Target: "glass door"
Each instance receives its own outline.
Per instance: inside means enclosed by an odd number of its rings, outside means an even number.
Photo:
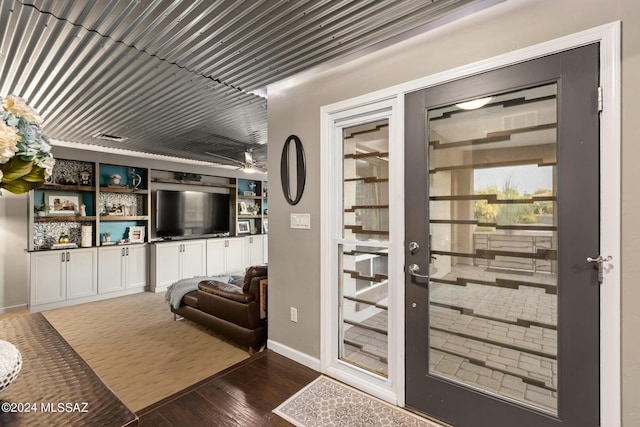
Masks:
[[[388,263],[389,245],[389,129],[388,119],[343,128],[342,133],[343,144],[342,233],[338,247],[339,283],[339,333],[338,356],[339,360],[367,371],[383,378],[388,378],[389,288]]]
[[[593,98],[597,88],[598,48],[594,45],[476,76],[409,95],[407,101],[406,183],[412,194],[407,197],[406,243],[407,247],[407,404],[457,426],[545,426],[550,425],[597,426],[599,422],[598,353],[598,279],[586,258],[598,253],[599,217],[598,116]]]

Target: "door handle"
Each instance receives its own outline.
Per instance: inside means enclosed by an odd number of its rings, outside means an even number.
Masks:
[[[412,276],[420,278],[429,279],[429,275],[426,275],[420,274],[420,267],[416,264],[410,264],[408,267],[409,274]]]
[[[588,257],[587,256],[587,260],[589,263],[593,263],[597,264],[598,274],[598,279],[599,283],[603,283],[604,277],[603,278],[604,272],[603,263],[612,261],[612,256],[602,257],[602,255],[598,255],[596,258]]]

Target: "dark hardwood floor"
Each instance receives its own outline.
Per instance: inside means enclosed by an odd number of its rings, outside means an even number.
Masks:
[[[318,372],[290,360],[270,350],[266,350],[254,355],[249,359],[139,412],[141,427],[226,426],[291,426],[291,424],[271,412],[275,408],[306,385],[319,376]]]

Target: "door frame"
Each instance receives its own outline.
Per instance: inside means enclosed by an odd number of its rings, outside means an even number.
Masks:
[[[367,111],[380,101],[396,97],[397,116],[396,131],[389,139],[396,158],[404,158],[404,136],[404,94],[454,80],[593,43],[600,43],[600,84],[603,93],[600,126],[600,142],[601,154],[600,175],[601,225],[600,229],[601,255],[612,255],[612,261],[605,271],[600,300],[601,330],[600,352],[601,367],[600,371],[601,385],[600,393],[601,423],[602,427],[619,427],[621,423],[621,268],[621,168],[621,22],[617,21],[604,25],[435,74],[358,97],[321,107],[321,333],[321,371],[330,375],[335,373],[332,367],[333,356],[331,344],[335,337],[333,316],[336,312],[332,289],[336,284],[334,278],[337,270],[332,250],[335,210],[333,174],[335,151],[342,141],[336,141],[335,118]],[[349,384],[400,406],[405,405],[404,357],[396,357],[404,353],[404,292],[399,292],[393,299],[390,323],[394,325],[393,332],[397,338],[393,365],[388,368],[396,373],[390,389],[383,389],[365,377],[348,376],[339,378]],[[400,191],[393,205],[395,212],[389,214],[396,219],[390,226],[390,231],[404,233],[404,191]],[[390,178],[403,183],[404,168],[401,160],[390,172]],[[392,270],[403,276],[404,260],[397,256],[398,262],[389,265],[390,279]],[[404,251],[403,238],[396,238],[389,251]]]

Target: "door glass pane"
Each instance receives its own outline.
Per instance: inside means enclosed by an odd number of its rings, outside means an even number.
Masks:
[[[377,247],[371,247],[356,245],[340,245],[339,249],[341,270],[340,285],[340,330],[339,359],[377,374],[384,377],[388,375],[387,357],[388,351],[388,250]]]
[[[366,240],[387,241],[389,233],[388,161],[388,120],[348,128],[343,130],[343,150],[344,154],[343,165],[344,182],[343,187],[343,220],[344,228],[342,238],[352,240]]]
[[[430,230],[429,373],[506,399],[557,414],[558,379],[557,322],[557,235],[556,148],[557,126],[556,83],[497,95],[480,100],[476,106],[457,104],[429,110],[427,116],[429,143],[429,210]]]
[[[388,119],[343,129],[343,220],[342,237],[346,243],[339,245],[339,305],[340,309],[339,328],[339,359],[384,377],[388,376],[388,248],[389,226],[388,149]]]

